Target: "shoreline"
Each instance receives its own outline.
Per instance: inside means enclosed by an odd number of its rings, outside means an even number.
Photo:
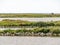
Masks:
[[[39,38],[37,37],[44,38],[60,38],[60,37],[56,36],[0,36],[1,37],[36,37]]]

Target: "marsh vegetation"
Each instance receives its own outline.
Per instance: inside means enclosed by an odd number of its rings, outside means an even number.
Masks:
[[[13,29],[12,31],[11,29],[3,30],[0,31],[0,36],[60,36],[60,21],[57,21],[53,22],[55,21],[49,22],[32,22],[19,20],[12,20],[7,19],[0,21],[0,27],[6,28],[11,27],[15,27],[13,28],[18,27],[22,29],[16,30]],[[34,28],[32,29],[26,29],[26,27],[30,28]],[[24,27],[24,28],[23,29],[23,27]]]
[[[60,18],[57,17],[60,17],[60,14],[54,14],[54,13],[51,13],[51,14],[29,14],[29,13],[28,14],[22,14],[22,13],[21,14],[0,14],[0,19],[3,18],[3,20],[0,20],[0,28],[21,28],[21,29],[17,29],[15,30],[15,29],[5,29],[5,30],[2,30],[0,29],[0,36],[60,36],[60,21],[59,20]],[[23,19],[28,19],[28,18],[31,18],[30,20],[35,19],[35,18],[41,18],[41,20],[44,19],[43,21],[39,21],[36,19],[36,22],[33,21],[28,21],[28,20],[21,20],[19,19],[18,21],[17,18],[21,18],[22,19],[23,18]],[[51,16],[51,20],[47,20],[47,18],[50,19]],[[58,19],[56,19],[56,16]],[[56,20],[56,21],[53,21],[53,20]],[[43,17],[42,19],[41,17]],[[55,18],[53,19],[53,17]],[[28,27],[29,29],[27,29]],[[12,18],[10,19],[10,18]],[[5,18],[6,18],[6,19]],[[14,19],[13,19],[14,18]],[[46,19],[45,18],[46,18]],[[40,20],[40,19],[39,20]],[[53,20],[52,20],[53,19]],[[46,21],[47,20],[47,21]]]
[[[30,18],[35,17],[35,18],[38,17],[60,17],[60,14],[56,14],[52,13],[48,14],[38,13],[21,13],[19,14],[15,13],[17,14],[11,13],[9,14],[7,13],[4,14],[3,12],[2,15],[0,12],[0,18],[7,18],[5,17],[9,18],[13,18],[16,17],[14,18],[19,17],[19,18],[22,17],[32,17]]]

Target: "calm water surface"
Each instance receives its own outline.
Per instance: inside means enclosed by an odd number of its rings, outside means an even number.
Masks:
[[[6,19],[17,20],[21,20],[34,22],[45,21],[43,22],[52,21],[60,21],[60,17],[47,17],[43,18],[0,18],[0,21],[4,20],[2,19]]]
[[[9,37],[7,36],[3,37],[5,36],[0,36],[0,45],[60,45],[60,38],[58,37]]]

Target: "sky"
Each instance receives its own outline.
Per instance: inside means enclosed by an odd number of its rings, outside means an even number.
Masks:
[[[51,12],[56,13],[60,13],[60,0],[0,0],[0,13],[53,13]]]

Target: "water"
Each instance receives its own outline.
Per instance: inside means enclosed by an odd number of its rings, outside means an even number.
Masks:
[[[60,38],[58,37],[12,37],[4,36],[0,36],[0,45],[60,45]]]
[[[21,20],[26,21],[37,22],[41,21],[45,22],[50,21],[60,21],[60,17],[46,17],[44,18],[0,18],[0,21],[4,20],[2,19],[6,19],[17,20]]]
[[[16,27],[14,28],[15,27],[11,28],[1,28],[0,26],[0,30],[9,30],[7,29],[15,30],[26,29],[30,30],[29,29],[31,30],[35,28],[23,28],[19,27],[21,28]]]

